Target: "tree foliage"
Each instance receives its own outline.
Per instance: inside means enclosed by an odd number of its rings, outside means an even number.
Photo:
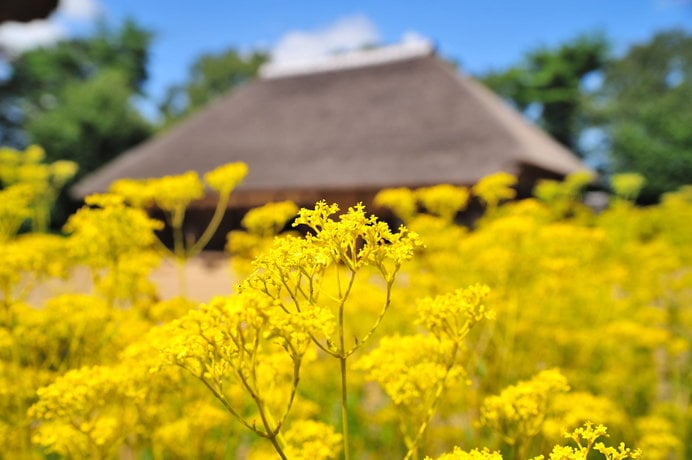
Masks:
[[[0,83],[0,142],[18,147],[31,143],[39,143],[45,147],[49,159],[71,159],[80,163],[80,175],[87,173],[127,148],[146,138],[151,130],[148,124],[136,111],[133,104],[133,96],[141,92],[147,77],[148,49],[152,35],[129,20],[118,28],[101,27],[93,36],[60,42],[53,47],[35,49],[23,54],[10,63],[9,77]]]
[[[519,110],[524,111],[533,105],[540,109],[538,123],[559,142],[576,152],[580,153],[578,142],[583,121],[581,115],[585,97],[581,89],[583,80],[588,74],[601,68],[606,61],[608,53],[608,44],[604,37],[597,35],[583,35],[554,49],[543,48],[529,52],[519,64],[504,71],[490,73],[481,77],[482,81],[497,93],[513,102]]]
[[[103,25],[92,35],[61,42],[52,47],[35,49],[22,54],[9,63],[8,77],[0,82],[0,144],[21,148],[33,143],[45,147],[47,161],[72,160],[80,166],[76,179],[96,169],[119,154],[146,139],[152,132],[152,127],[139,113],[134,104],[134,98],[143,93],[143,85],[148,77],[147,66],[151,34],[130,20],[115,28]],[[59,226],[75,206],[63,193],[58,199],[54,213],[54,223]]]
[[[672,30],[657,34],[648,42],[634,46],[621,58],[610,62],[605,69],[603,86],[596,96],[594,115],[608,135],[613,170],[638,172],[646,177],[647,181],[642,197],[650,202],[662,193],[675,189],[684,184],[692,182],[692,35],[681,30]]]
[[[192,64],[188,81],[182,84],[168,88],[164,99],[160,106],[165,126],[186,116],[207,104],[213,99],[256,76],[261,65],[267,61],[267,55],[260,52],[254,52],[248,55],[243,55],[232,48],[218,54],[203,54]]]
[[[118,69],[106,69],[84,82],[69,82],[60,92],[60,104],[51,109],[39,113],[28,121],[25,128],[29,138],[35,143],[50,146],[47,150],[48,160],[69,159],[78,163],[83,174],[94,170],[124,151],[146,139],[151,132],[148,124],[131,104],[132,92],[127,83],[128,75]]]

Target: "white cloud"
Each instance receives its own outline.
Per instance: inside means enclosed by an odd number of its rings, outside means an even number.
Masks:
[[[50,46],[67,37],[69,30],[73,24],[95,21],[103,12],[102,6],[98,0],[61,0],[55,13],[45,20],[36,20],[26,23],[8,22],[0,25],[0,55],[15,56],[33,48],[44,46]]]
[[[59,40],[65,37],[66,32],[63,27],[54,22],[45,20],[37,20],[27,23],[22,23],[10,22],[0,25],[0,54],[5,54],[11,56],[15,56],[35,47],[52,45]]]
[[[96,0],[61,0],[57,12],[59,14],[70,20],[83,21],[89,21],[97,19],[103,12],[101,4]]]
[[[305,63],[334,52],[353,50],[379,41],[380,35],[375,25],[366,16],[358,15],[343,18],[324,28],[313,31],[291,31],[284,35],[272,50],[272,64],[292,64]]]
[[[407,31],[402,35],[401,42],[402,45],[411,46],[432,46],[432,43],[430,39],[426,37],[415,31]]]

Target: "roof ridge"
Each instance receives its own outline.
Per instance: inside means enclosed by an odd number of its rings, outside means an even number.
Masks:
[[[356,50],[332,55],[320,56],[310,60],[291,63],[269,62],[261,67],[259,72],[261,79],[273,79],[294,76],[343,70],[378,65],[432,55],[436,52],[433,46],[428,40],[417,40],[415,41],[407,41],[399,44],[367,49]]]

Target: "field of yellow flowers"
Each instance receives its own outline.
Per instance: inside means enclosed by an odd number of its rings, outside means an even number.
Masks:
[[[0,451],[4,458],[183,459],[609,459],[683,460],[691,457],[692,424],[690,347],[692,321],[692,186],[664,196],[659,205],[643,208],[633,204],[644,178],[631,174],[613,177],[614,197],[599,214],[581,204],[581,194],[592,177],[578,173],[561,182],[541,181],[531,199],[513,200],[515,178],[502,172],[488,177],[470,189],[448,185],[382,191],[375,200],[404,224],[394,229],[356,203],[346,211],[323,201],[300,211],[292,202],[272,203],[249,212],[243,221],[244,229],[228,235],[229,263],[240,280],[233,293],[201,304],[186,296],[185,263],[201,251],[218,226],[231,194],[247,173],[244,163],[227,164],[201,177],[194,173],[156,179],[117,181],[108,193],[88,197],[85,206],[70,217],[62,235],[46,234],[48,211],[58,190],[76,171],[71,163],[44,164],[40,147],[21,152],[0,148]],[[28,304],[27,294],[52,278],[68,277],[77,268],[90,271],[92,292],[60,294],[40,304]],[[219,205],[206,230],[195,242],[182,235],[186,207],[204,194],[205,186],[219,194]],[[180,268],[180,296],[161,301],[149,276],[165,256],[173,258]],[[486,212],[470,229],[454,219],[472,199],[482,203]],[[174,234],[172,248],[163,247],[155,232],[165,225],[146,214],[153,206],[161,210]],[[294,231],[282,231],[290,222]]]

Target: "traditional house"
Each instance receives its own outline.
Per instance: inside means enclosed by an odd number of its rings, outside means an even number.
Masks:
[[[529,190],[538,178],[559,178],[585,167],[577,157],[530,123],[482,85],[436,56],[431,47],[419,44],[380,48],[339,55],[305,66],[266,66],[258,79],[239,88],[155,138],[123,154],[73,187],[72,193],[79,197],[106,190],[112,181],[124,177],[140,178],[182,173],[189,170],[204,172],[226,162],[242,160],[249,165],[250,174],[233,195],[231,207],[245,209],[271,201],[288,199],[310,206],[321,198],[347,206],[362,200],[367,205],[379,189],[398,186],[417,187],[441,183],[468,185],[493,172],[504,171],[518,175],[520,192]],[[211,203],[202,201],[199,206],[211,208]]]

